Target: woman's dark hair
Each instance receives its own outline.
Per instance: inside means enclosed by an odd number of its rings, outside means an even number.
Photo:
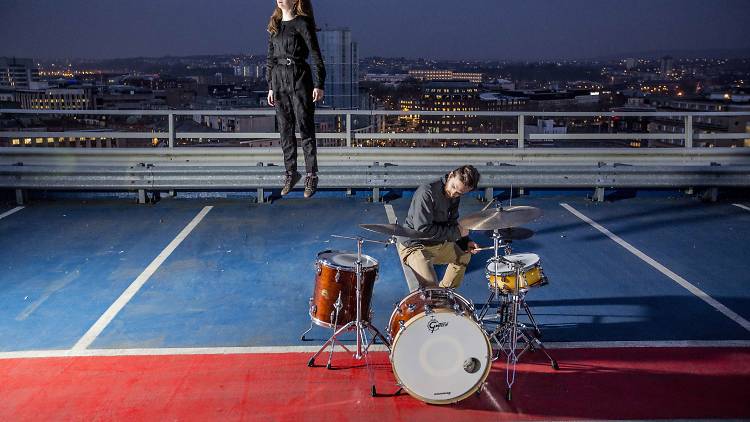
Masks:
[[[464,185],[472,190],[476,189],[479,183],[480,175],[477,169],[471,165],[464,165],[454,170],[449,173],[449,177],[457,177]]]
[[[312,21],[312,25],[316,28],[314,15],[311,0],[295,0],[293,8],[295,15],[300,16],[305,16]],[[272,35],[277,34],[280,23],[282,19],[282,11],[277,5],[269,21],[267,31]]]

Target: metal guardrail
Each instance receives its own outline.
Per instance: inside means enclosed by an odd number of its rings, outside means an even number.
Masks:
[[[452,111],[403,111],[381,110],[332,110],[322,109],[316,111],[316,115],[333,115],[345,117],[345,133],[317,133],[319,139],[346,139],[346,147],[352,147],[352,139],[444,139],[448,140],[471,139],[516,140],[518,148],[525,148],[525,140],[546,139],[685,139],[684,146],[688,148],[693,147],[693,139],[742,139],[750,137],[747,133],[693,134],[693,117],[748,116],[750,112],[548,112]],[[275,115],[275,111],[270,109],[222,110],[48,110],[0,109],[0,114],[109,115],[140,116],[164,116],[168,118],[168,132],[141,132],[97,131],[97,136],[112,138],[149,138],[168,139],[168,148],[174,148],[175,139],[213,138],[254,139],[279,139],[279,133],[241,132],[222,133],[206,132],[175,132],[175,116],[252,116]],[[414,115],[439,116],[502,117],[516,117],[518,131],[510,133],[356,133],[351,126],[351,116],[365,116],[409,116]],[[649,133],[524,134],[525,117],[678,117],[684,119],[684,134],[665,133],[661,134]],[[82,131],[58,132],[39,132],[10,131],[1,133],[10,137],[50,137],[61,136],[84,137],[91,136],[92,132]]]
[[[474,164],[483,175],[480,186],[490,196],[492,189],[511,186],[530,188],[596,188],[597,197],[602,197],[604,188],[634,187],[647,188],[750,186],[750,148],[692,148],[694,139],[740,139],[750,137],[748,133],[694,134],[692,129],[693,116],[749,116],[749,112],[649,112],[450,112],[358,110],[318,110],[317,115],[346,115],[346,133],[318,133],[319,138],[346,139],[348,147],[318,148],[322,188],[369,188],[377,200],[381,188],[411,188],[440,176],[446,170],[462,164]],[[200,137],[221,138],[278,138],[278,133],[209,133],[175,132],[174,117],[182,115],[275,115],[274,110],[245,110],[227,111],[205,110],[174,111],[164,110],[25,110],[3,109],[0,113],[91,115],[161,115],[169,118],[169,131],[154,133],[111,131],[17,132],[0,132],[0,137],[22,137],[83,136],[169,139],[168,148],[0,148],[0,188],[16,189],[19,202],[25,189],[104,190],[138,191],[142,203],[148,190],[242,190],[257,189],[259,199],[264,198],[264,189],[276,188],[282,184],[283,170],[280,148],[212,148],[174,147],[175,139]],[[350,126],[353,115],[416,115],[505,116],[518,118],[517,133],[480,134],[472,133],[355,133]],[[548,117],[667,116],[685,118],[686,134],[647,133],[524,134],[524,119],[528,116]],[[517,139],[517,148],[384,148],[351,147],[353,138],[374,139]],[[636,139],[685,139],[684,148],[525,148],[525,141],[537,139]]]

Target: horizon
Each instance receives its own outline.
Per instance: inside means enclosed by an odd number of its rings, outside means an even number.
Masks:
[[[668,55],[677,60],[710,59],[722,59],[737,60],[750,59],[750,47],[732,48],[705,48],[690,50],[658,50],[624,53],[613,53],[606,57],[537,58],[521,59],[499,58],[447,58],[439,59],[428,57],[411,57],[396,55],[389,56],[379,55],[369,55],[361,57],[359,60],[375,58],[392,59],[421,60],[443,62],[457,61],[490,63],[494,62],[521,63],[566,62],[576,61],[583,62],[610,61],[632,58],[637,59],[653,59]],[[174,54],[156,55],[122,56],[105,57],[101,58],[85,57],[33,57],[17,55],[8,55],[0,54],[2,58],[31,59],[38,61],[71,60],[102,61],[121,60],[156,59],[226,56],[252,56],[263,57],[266,53],[238,52],[222,52],[220,53],[203,53],[179,55]],[[736,54],[732,57],[720,56],[719,54],[730,52]],[[699,54],[705,54],[709,53],[715,56],[696,57]]]

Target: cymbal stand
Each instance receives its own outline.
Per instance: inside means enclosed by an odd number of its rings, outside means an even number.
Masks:
[[[331,370],[331,363],[334,349],[337,342],[346,350],[350,351],[342,342],[338,337],[351,330],[355,330],[356,336],[356,350],[353,357],[359,360],[365,358],[367,367],[370,372],[371,388],[371,394],[375,397],[376,391],[374,383],[374,379],[367,355],[370,347],[376,338],[380,338],[390,352],[390,344],[383,334],[370,322],[362,319],[362,280],[363,276],[362,263],[362,248],[364,242],[369,242],[389,245],[395,243],[395,238],[391,237],[388,241],[382,241],[366,239],[362,237],[352,237],[332,235],[332,237],[355,240],[357,243],[357,259],[355,263],[356,281],[356,319],[349,322],[337,330],[335,322],[332,335],[314,355],[308,360],[308,366],[314,366],[315,358],[318,356],[330,345],[331,349],[326,367]],[[334,321],[338,322],[338,312],[341,307],[335,307],[336,314]],[[372,343],[367,334],[368,330],[372,335]]]

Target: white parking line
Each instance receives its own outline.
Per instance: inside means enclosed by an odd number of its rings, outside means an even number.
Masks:
[[[750,211],[750,207],[740,204],[735,203],[734,205],[733,203],[733,205],[746,210],[749,211]]]
[[[87,349],[93,342],[155,272],[159,267],[201,221],[213,207],[211,206],[205,206],[198,214],[177,236],[149,265],[130,285],[121,295],[104,313],[74,346],[71,350],[76,351]]]
[[[729,318],[737,323],[750,332],[750,322],[711,297],[700,289],[642,252],[630,244],[575,209],[566,203],[560,203],[561,206],[611,239],[639,258],[653,267],[662,273]]]
[[[18,206],[4,213],[0,214],[0,219],[7,217],[25,208],[25,207],[22,206]]]
[[[0,359],[46,358],[65,357],[148,356],[203,355],[254,354],[311,353],[317,352],[320,346],[268,346],[246,347],[206,347],[184,348],[135,348],[121,349],[43,350],[0,352]],[[545,347],[549,349],[574,349],[627,348],[750,348],[750,341],[745,340],[695,341],[617,341],[595,342],[545,342]],[[375,352],[384,352],[388,349],[382,344],[371,345],[369,350]],[[340,345],[336,345],[335,352],[345,351]],[[353,343],[346,346],[355,346]]]

